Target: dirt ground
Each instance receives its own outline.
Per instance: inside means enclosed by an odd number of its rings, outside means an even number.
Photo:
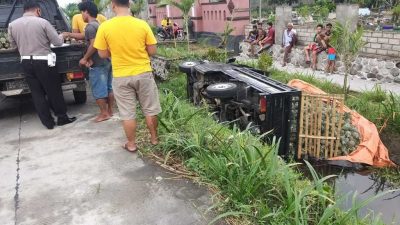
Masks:
[[[400,165],[400,134],[393,133],[386,131],[384,131],[380,136],[382,141],[388,149],[389,151],[389,156],[392,161],[399,165]]]

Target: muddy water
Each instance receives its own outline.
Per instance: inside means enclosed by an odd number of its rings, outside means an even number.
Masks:
[[[376,195],[387,190],[392,190],[392,188],[388,187],[385,183],[373,177],[373,175],[365,175],[354,173],[350,173],[345,176],[338,177],[335,181],[335,185],[336,197],[338,198],[346,196],[346,194],[351,193],[357,192],[356,200],[360,202]],[[364,216],[371,212],[375,215],[381,214],[379,215],[386,224],[400,224],[400,191],[395,191],[397,192],[387,194],[377,199],[372,202],[367,206],[360,210],[360,216]],[[350,194],[347,198],[345,198],[342,204],[343,209],[349,209],[352,204],[352,198],[353,194]]]
[[[335,174],[339,176],[330,182],[335,189],[336,200],[342,198],[341,205],[344,210],[350,209],[352,202],[353,194],[357,193],[356,201],[359,202],[370,198],[380,193],[393,189],[388,182],[370,171],[363,171],[345,170],[339,167],[326,165],[327,164],[322,164],[318,165],[314,165],[316,170],[322,177],[331,174]],[[372,212],[375,216],[379,215],[385,224],[400,224],[400,190],[396,191],[396,192],[387,194],[375,200],[359,211],[359,215],[363,217]]]

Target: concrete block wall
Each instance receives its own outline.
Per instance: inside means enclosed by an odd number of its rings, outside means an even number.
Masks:
[[[384,31],[386,32],[378,31],[380,32],[374,31],[365,31],[363,36],[363,40],[367,42],[364,47],[361,51],[361,55],[369,55],[372,57],[375,55],[379,57],[400,57],[400,33],[392,32]],[[315,34],[315,28],[310,26],[295,26],[295,30],[297,31],[298,39],[298,45],[304,46],[313,41],[313,38]]]
[[[364,33],[363,40],[367,42],[367,43],[362,50],[362,53],[373,54],[377,55],[395,57],[399,57],[400,55],[400,33],[392,32],[370,32],[368,31]]]

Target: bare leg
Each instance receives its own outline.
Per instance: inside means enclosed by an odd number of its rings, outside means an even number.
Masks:
[[[105,99],[97,99],[96,102],[99,107],[100,111],[100,114],[96,117],[95,121],[97,122],[101,122],[109,119],[110,117],[110,116],[107,109],[107,100]]]
[[[318,52],[314,51],[312,53],[312,69],[315,70],[316,70],[317,60],[317,53]]]
[[[286,65],[288,61],[288,55],[290,52],[292,47],[290,46],[286,47],[285,48],[283,62],[283,66],[287,66]]]
[[[123,127],[128,141],[126,144],[126,146],[127,150],[131,151],[135,151],[137,149],[136,142],[136,120],[124,120],[123,123]]]
[[[333,73],[335,68],[335,61],[331,61],[330,72],[331,73]]]
[[[108,106],[108,112],[110,116],[113,116],[113,109],[115,101],[114,95],[111,91],[108,96],[108,102],[107,100]]]
[[[325,69],[325,72],[328,73],[330,72],[331,65],[331,61],[329,59]]]
[[[306,57],[306,61],[309,62],[310,60],[309,51],[308,47],[305,47],[304,49]]]
[[[159,142],[157,133],[158,121],[157,116],[145,116],[147,127],[149,130],[151,137],[151,142],[153,145],[157,145]]]

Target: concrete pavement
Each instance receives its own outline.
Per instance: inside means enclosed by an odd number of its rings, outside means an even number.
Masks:
[[[124,141],[124,134],[117,119],[96,124],[92,121],[97,111],[93,99],[89,99],[87,104],[78,106],[72,104],[72,94],[66,94],[70,115],[77,115],[78,119],[75,123],[47,131],[40,123],[29,98],[9,98],[0,104],[0,225],[15,224],[88,224],[167,225],[185,225],[206,224],[212,217],[204,212],[211,206],[210,195],[206,189],[184,179],[168,179],[175,176],[168,173],[150,161],[141,158],[137,155],[125,151],[120,147]]]

